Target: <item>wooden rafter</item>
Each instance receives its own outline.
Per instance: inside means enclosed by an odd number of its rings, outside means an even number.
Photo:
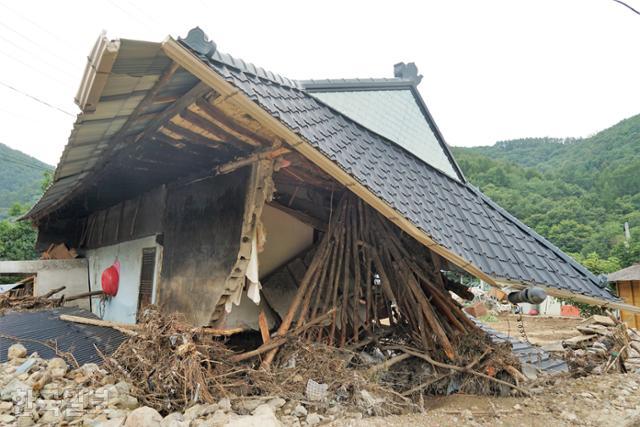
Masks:
[[[208,116],[221,127],[243,139],[247,139],[256,143],[255,145],[272,145],[273,142],[250,130],[230,118],[218,108],[205,100],[201,99],[196,102],[197,107],[199,108]]]
[[[221,141],[208,138],[189,129],[187,129],[172,122],[169,122],[161,127],[158,132],[176,141],[184,143],[190,143],[217,148],[224,146]]]
[[[141,133],[136,137],[136,141],[139,141],[145,138],[153,136],[164,125],[173,117],[177,115],[196,101],[196,99],[212,90],[202,82],[200,82],[182,96],[169,107],[159,114],[156,119],[149,123]]]
[[[217,126],[189,109],[186,109],[180,113],[180,117],[201,129],[215,136],[221,141],[241,145],[246,145],[236,137]],[[250,144],[253,146],[256,144]]]

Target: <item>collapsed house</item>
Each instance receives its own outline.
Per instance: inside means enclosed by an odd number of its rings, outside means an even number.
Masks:
[[[550,295],[602,306],[638,311],[609,293],[602,281],[486,197],[466,181],[417,89],[421,78],[414,64],[395,64],[393,78],[293,81],[221,52],[198,27],[185,37],[157,43],[100,37],[93,50],[76,99],[81,110],[48,190],[24,217],[37,225],[39,250],[64,242],[88,261],[88,289],[101,290],[106,270],[113,272],[108,295],[90,305],[93,313],[106,320],[134,324],[149,303],[183,315],[191,324],[222,329],[276,329],[283,335],[290,327],[314,320],[327,328],[308,337],[343,346],[374,335],[376,325],[404,324],[425,348],[440,347],[450,360],[456,357],[451,337],[473,326],[447,292],[461,289],[442,272],[462,270],[494,286],[522,289],[535,284]]]

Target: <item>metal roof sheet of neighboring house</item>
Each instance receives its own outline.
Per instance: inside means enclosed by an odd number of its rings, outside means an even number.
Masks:
[[[629,281],[633,281],[640,280],[640,263],[633,265],[615,272],[611,273],[607,275],[607,280],[610,282]]]
[[[429,165],[395,143],[373,132],[315,98],[303,89],[303,85],[252,66],[248,68],[242,60],[226,60],[230,55],[211,54],[187,39],[180,40],[184,47],[191,50],[213,70],[339,166],[360,183],[423,231],[439,244],[472,263],[485,273],[497,279],[515,283],[536,284],[615,303],[621,301],[605,289],[603,282],[559,249],[491,201],[473,186],[454,179]]]
[[[102,359],[95,347],[105,354],[112,354],[127,336],[111,328],[80,324],[60,320],[59,315],[64,314],[94,318],[98,318],[88,311],[74,307],[59,307],[61,308],[19,312],[9,312],[0,317],[0,330],[3,334],[0,338],[0,362],[6,362],[8,347],[17,342],[22,343],[27,349],[29,354],[36,352],[43,358],[51,358],[57,355],[50,345],[55,344],[60,351],[72,353],[79,364],[90,363],[101,363]]]

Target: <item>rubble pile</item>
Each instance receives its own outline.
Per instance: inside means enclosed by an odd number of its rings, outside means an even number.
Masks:
[[[286,425],[315,425],[323,421],[334,419],[333,414],[321,415],[313,411],[309,405],[275,396],[241,397],[236,396],[220,397],[210,403],[199,403],[191,405],[186,410],[160,414],[156,409],[146,406],[135,397],[136,384],[121,380],[93,362],[73,369],[63,358],[42,359],[36,354],[27,355],[27,349],[22,344],[14,344],[8,350],[8,361],[0,365],[0,425],[16,425],[22,427],[34,425],[71,425],[104,427],[127,426],[156,426],[177,427],[222,425],[239,426],[259,425],[263,427]]]
[[[17,295],[8,292],[6,293],[0,293],[0,315],[1,315],[8,311],[19,311],[46,308],[57,307],[63,304],[63,300],[60,298],[49,298],[54,294],[41,296],[25,295],[21,294]]]
[[[610,372],[619,372],[624,373],[630,371],[635,372],[640,369],[640,334],[615,318],[607,316],[595,315],[587,319],[575,328],[581,334],[563,341],[562,344],[565,349],[565,357],[573,375],[578,376],[593,374],[602,374]]]

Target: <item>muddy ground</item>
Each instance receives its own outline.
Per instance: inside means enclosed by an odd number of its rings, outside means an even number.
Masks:
[[[377,427],[416,426],[547,426],[552,427],[575,426],[640,426],[640,374],[612,374],[579,378],[564,376],[556,377],[547,384],[532,384],[526,387],[534,395],[530,398],[494,397],[456,395],[426,399],[424,403],[425,410],[423,414],[356,419],[347,418],[334,421],[330,426]],[[574,327],[584,319],[574,318],[524,316],[525,330],[531,342],[541,346],[579,335]],[[495,330],[520,338],[515,315],[504,315],[486,324]]]
[[[534,394],[532,398],[503,398],[457,395],[425,400],[426,409],[424,414],[370,418],[366,419],[343,419],[330,424],[331,426],[376,427],[407,426],[519,426],[544,426],[553,427],[576,426],[613,426],[620,427],[640,426],[640,374],[611,374],[576,379],[560,378],[553,384],[530,389]]]
[[[585,319],[580,318],[566,317],[545,317],[524,315],[522,318],[526,333],[531,343],[539,345],[543,345],[562,340],[567,339],[581,334],[574,328]],[[511,314],[497,316],[495,321],[484,321],[488,326],[498,331],[517,338],[521,339],[516,316]]]

